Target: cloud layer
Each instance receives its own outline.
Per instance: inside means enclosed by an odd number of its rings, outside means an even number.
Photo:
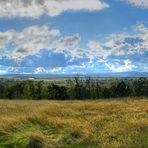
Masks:
[[[6,17],[10,18],[19,17],[28,17],[37,18],[43,15],[47,15],[51,17],[53,17],[59,15],[65,11],[78,11],[82,10],[93,11],[99,11],[105,8],[109,7],[109,5],[101,0],[0,0],[0,17]]]
[[[135,33],[133,34],[125,34],[127,33],[121,34],[113,34],[106,36],[107,41],[103,42],[90,41],[88,42],[88,46],[91,50],[90,51],[95,54],[92,55],[92,57],[97,56],[101,59],[103,59],[103,61],[108,68],[112,71],[117,72],[130,71],[142,68],[143,67],[146,71],[148,68],[148,64],[147,66],[148,61],[147,57],[148,53],[148,28],[142,24],[137,24],[134,28]]]
[[[71,66],[78,66],[78,65],[82,68],[89,66],[89,68],[96,68],[101,65],[111,71],[117,72],[130,71],[137,68],[143,67],[148,70],[147,62],[148,63],[147,57],[148,53],[148,28],[143,24],[139,24],[134,27],[134,34],[111,34],[106,36],[106,41],[102,42],[92,40],[88,41],[86,48],[80,48],[81,46],[79,44],[81,40],[81,36],[77,33],[69,36],[63,36],[58,29],[50,29],[47,25],[39,26],[34,26],[28,27],[19,32],[15,30],[9,30],[4,32],[0,32],[0,48],[1,54],[0,61],[0,65],[11,67],[28,67],[28,70],[32,67],[38,71],[42,71],[46,72],[51,70],[51,69],[55,70],[60,68],[67,68]],[[38,67],[42,67],[42,69],[38,69]],[[0,70],[4,73],[3,69]],[[139,57],[143,57],[140,60]]]

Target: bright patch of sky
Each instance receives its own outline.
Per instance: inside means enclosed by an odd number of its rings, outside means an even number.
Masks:
[[[23,73],[33,73],[46,74],[50,73],[55,74],[88,73],[108,73],[113,72],[148,71],[148,0],[0,0],[0,74]]]

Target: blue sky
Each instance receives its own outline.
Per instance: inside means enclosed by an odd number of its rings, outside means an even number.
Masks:
[[[45,74],[60,74],[83,73],[101,73],[122,72],[137,71],[148,72],[148,0],[41,0],[0,0],[0,74],[28,73]]]

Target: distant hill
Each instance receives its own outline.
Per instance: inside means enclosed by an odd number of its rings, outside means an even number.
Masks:
[[[93,74],[14,74],[0,75],[0,78],[5,78],[12,79],[10,78],[14,79],[12,78],[17,79],[47,79],[62,78],[66,78],[81,77],[112,77],[127,78],[125,77],[133,78],[144,77],[148,77],[148,72],[122,72],[120,73],[109,73]]]

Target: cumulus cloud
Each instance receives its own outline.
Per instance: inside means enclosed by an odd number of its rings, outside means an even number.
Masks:
[[[60,36],[60,31],[56,29],[51,29],[51,30],[45,25],[41,26],[34,26],[28,27],[23,30],[19,32],[18,32],[15,30],[9,30],[5,32],[0,32],[0,48],[8,52],[5,52],[5,53],[13,58],[21,59],[27,56],[36,54],[37,53],[42,49],[46,48],[50,47],[48,46],[54,41],[52,40],[59,36]],[[7,48],[7,46],[9,43],[9,48]],[[13,50],[8,49],[11,47]]]
[[[0,64],[11,67],[11,66],[27,67],[33,71],[35,68],[36,73],[45,73],[50,72],[48,68],[52,68],[52,69],[60,67],[76,66],[77,65],[86,67],[88,65],[93,68],[98,67],[93,63],[97,63],[103,65],[102,69],[106,67],[112,71],[121,72],[125,71],[129,71],[136,68],[136,66],[140,67],[144,66],[146,70],[147,63],[148,45],[148,28],[143,24],[139,24],[134,27],[135,33],[131,34],[115,34],[107,35],[105,42],[99,41],[92,41],[94,40],[89,41],[86,48],[81,48],[79,42],[81,41],[81,37],[78,33],[68,36],[63,36],[58,29],[50,29],[47,25],[39,26],[34,26],[28,27],[20,31],[13,30],[9,30],[4,32],[0,32],[0,49],[2,54],[0,58]],[[141,54],[143,59],[138,59]],[[113,59],[118,59],[118,61],[113,61]],[[46,66],[47,70],[43,70]],[[23,70],[20,67],[19,70]]]
[[[78,45],[79,41],[80,43],[81,38],[79,34],[77,34],[79,33],[75,34],[71,36],[63,37],[54,42],[53,46],[55,46],[53,47],[59,51],[60,50],[65,50],[73,48],[77,45]]]
[[[127,2],[135,6],[142,8],[148,8],[148,0],[123,0],[121,1]]]
[[[117,56],[115,57],[121,56],[139,54],[143,54],[148,51],[148,28],[146,28],[143,24],[139,24],[134,27],[136,32],[134,33],[136,34],[112,34],[107,36],[107,41],[105,42],[103,42],[89,41],[88,46],[91,50],[93,54],[94,53],[101,57],[102,57],[105,59],[109,57],[110,56]]]
[[[8,18],[17,17],[28,17],[37,18],[43,15],[47,15],[51,17],[57,16],[58,15],[65,11],[78,11],[82,10],[95,11],[99,11],[105,8],[109,7],[109,5],[101,0],[0,0],[0,17],[10,17]]]
[[[47,26],[45,25],[41,26],[34,26],[28,27],[24,29],[21,31],[12,30],[8,30],[5,32],[0,32],[0,51],[2,55],[1,56],[0,63],[3,63],[4,65],[11,66],[11,65],[16,66],[20,65],[31,66],[40,66],[40,65],[45,66],[49,66],[55,65],[53,66],[59,65],[60,67],[60,62],[62,67],[65,62],[67,56],[78,58],[76,52],[75,54],[76,48],[81,39],[80,35],[77,33],[70,36],[65,36],[63,37],[58,29],[51,29]],[[54,61],[56,60],[60,61],[59,62]],[[40,60],[40,62],[37,61]]]
[[[132,63],[132,61],[128,59],[124,60],[122,64],[118,62],[112,62],[114,63],[108,62],[104,64],[113,72],[124,72],[131,71],[135,68],[137,67],[133,64],[135,63]]]

